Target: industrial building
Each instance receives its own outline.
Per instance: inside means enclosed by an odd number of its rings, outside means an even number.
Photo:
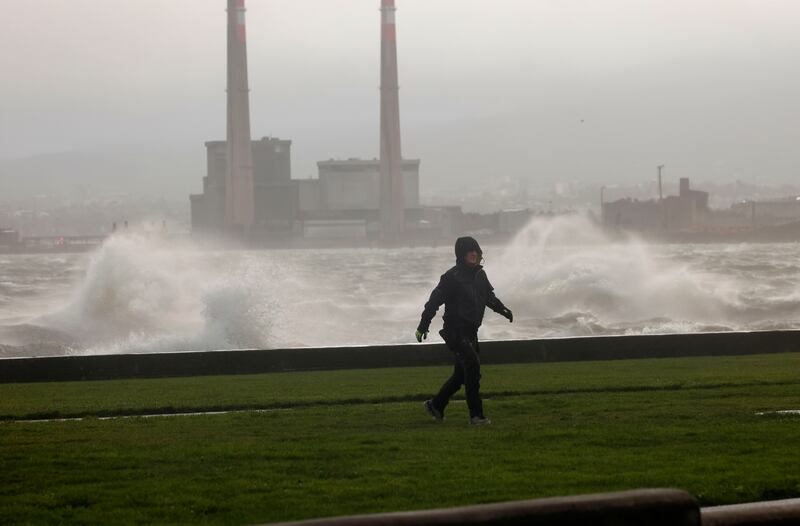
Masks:
[[[710,212],[708,205],[709,193],[701,191],[691,190],[689,178],[680,178],[679,195],[643,201],[626,198],[611,202],[602,202],[601,216],[603,224],[611,227],[641,231],[654,231],[665,230],[670,231],[688,229],[705,222]]]
[[[380,163],[377,159],[371,160],[350,159],[322,161],[318,162],[320,195],[320,208],[324,210],[378,210],[380,206]],[[404,209],[419,208],[419,160],[402,160],[401,167],[403,185],[402,192]]]
[[[691,190],[688,178],[682,178],[679,195],[644,201],[633,200],[629,198],[602,204],[602,221],[605,226],[616,231],[627,231],[640,233],[652,239],[682,242],[734,242],[761,241],[765,242],[796,241],[800,238],[800,197],[796,196],[762,201],[749,200],[734,204],[728,210],[713,210],[708,207],[709,196],[707,192]]]
[[[318,161],[318,178],[297,180],[291,178],[291,141],[270,137],[251,140],[246,45],[245,0],[227,0],[227,140],[206,142],[207,166],[202,193],[190,196],[192,234],[259,244],[280,244],[286,246],[302,246],[304,240],[343,239],[389,244],[435,243],[467,230],[491,230],[507,234],[521,226],[529,216],[528,211],[511,211],[486,217],[463,214],[460,207],[421,207],[420,202],[420,159],[403,159],[401,151],[396,11],[395,0],[380,0],[381,26],[380,92],[379,157],[369,160],[353,159]]]
[[[399,91],[394,0],[381,0],[380,130],[379,134],[380,158],[371,160],[351,159],[318,162],[319,178],[307,180],[291,180],[291,141],[271,138],[252,141],[250,135],[249,96],[247,68],[245,15],[244,0],[227,0],[228,9],[227,102],[227,140],[207,142],[207,173],[203,180],[203,193],[190,196],[192,233],[259,241],[292,238],[317,238],[325,235],[377,239],[394,243],[423,231],[426,235],[434,232],[429,219],[421,210],[419,196],[419,159],[402,159],[399,117]],[[432,216],[441,217],[444,212],[440,210]],[[449,218],[442,220],[447,224],[453,223]]]
[[[300,226],[303,237],[321,237],[324,231],[332,237],[379,237],[382,231],[381,216],[381,167],[379,159],[365,160],[352,158],[345,160],[318,161],[319,178],[298,181],[299,207],[298,219],[302,222]],[[403,198],[404,222],[419,217],[419,160],[402,160],[401,167],[403,178]],[[325,222],[331,223],[329,229]]]
[[[254,224],[253,230],[263,231],[269,230],[281,232],[292,229],[298,206],[298,187],[291,180],[291,141],[267,137],[251,142],[253,164]],[[203,194],[190,195],[191,209],[191,222],[193,232],[220,233],[225,223],[225,202],[227,159],[227,146],[225,141],[210,141],[205,143],[207,151],[207,173],[203,180]]]
[[[741,217],[755,228],[766,226],[773,226],[796,222],[800,221],[800,196],[791,196],[786,198],[766,200],[748,200],[733,204],[731,208],[734,213]]]
[[[377,159],[367,160],[355,159],[319,161],[319,178],[295,180],[291,178],[291,141],[266,137],[252,142],[255,219],[251,234],[255,238],[283,238],[288,236],[312,238],[331,237],[376,237],[380,231],[380,186],[381,182],[380,163]],[[196,233],[221,233],[224,221],[226,159],[227,151],[225,141],[211,141],[206,143],[207,153],[207,173],[203,180],[203,193],[190,196],[192,229]],[[419,185],[419,159],[402,160],[404,210],[408,220],[412,222],[423,220],[420,210]]]

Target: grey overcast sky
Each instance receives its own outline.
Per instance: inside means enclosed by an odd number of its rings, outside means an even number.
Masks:
[[[501,177],[528,178],[533,182],[584,180],[613,182],[651,180],[657,164],[666,163],[670,175],[722,181],[738,179],[772,183],[796,181],[800,172],[800,0],[397,0],[403,154],[422,159],[423,188],[473,183]],[[52,152],[156,147],[196,148],[202,158],[204,140],[224,138],[225,100],[225,0],[0,0],[0,158],[16,158]],[[378,152],[379,0],[247,0],[248,43],[253,137],[270,135],[293,140],[294,178],[316,175],[316,160],[347,157],[373,158]]]

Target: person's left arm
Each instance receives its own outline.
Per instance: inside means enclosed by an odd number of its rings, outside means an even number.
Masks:
[[[488,294],[486,304],[490,309],[506,318],[511,322],[513,322],[513,314],[511,310],[503,304],[503,302],[495,295],[493,286],[492,286],[486,277],[486,283],[488,287]]]

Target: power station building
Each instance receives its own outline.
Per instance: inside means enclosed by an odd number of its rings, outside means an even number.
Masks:
[[[254,216],[254,231],[282,231],[291,230],[297,214],[298,198],[298,186],[291,181],[291,141],[265,137],[259,140],[252,140]],[[219,233],[224,229],[227,155],[227,146],[225,141],[210,141],[205,143],[207,151],[207,173],[203,180],[203,194],[190,195],[192,230],[205,233]]]
[[[381,177],[379,160],[346,159],[321,161],[317,163],[320,176],[314,179],[291,179],[291,141],[266,137],[252,142],[255,219],[252,234],[255,238],[283,238],[288,236],[317,238],[326,237],[371,237],[380,231],[380,193]],[[203,194],[190,195],[192,231],[198,233],[217,234],[224,229],[225,180],[227,147],[225,141],[210,141],[205,143],[207,151],[207,173],[203,180]],[[404,208],[409,222],[421,217],[419,187],[420,159],[407,159],[402,161]]]
[[[372,160],[350,159],[322,161],[318,162],[320,195],[321,210],[378,210],[380,206],[380,161],[376,159]],[[403,186],[403,204],[405,209],[419,208],[419,160],[401,160],[401,167]]]
[[[192,233],[252,241],[304,237],[322,237],[325,231],[334,236],[363,237],[395,243],[415,231],[417,225],[430,224],[420,206],[419,191],[419,160],[402,159],[401,148],[395,0],[381,0],[380,125],[380,159],[367,160],[355,159],[322,161],[318,163],[319,177],[314,180],[291,180],[291,141],[274,138],[251,140],[246,40],[245,0],[227,0],[227,140],[207,142],[207,173],[203,180],[203,193],[190,196]]]

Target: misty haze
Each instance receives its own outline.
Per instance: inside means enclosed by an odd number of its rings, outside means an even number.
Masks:
[[[617,524],[667,526],[800,524],[800,377],[800,71],[799,0],[0,0],[0,524],[276,524],[567,524]]]
[[[500,289],[512,290],[517,323],[486,322],[481,334],[490,339],[795,328],[796,324],[800,206],[797,178],[800,75],[792,65],[800,49],[794,26],[800,11],[795,2],[581,2],[565,4],[507,1],[493,8],[482,2],[405,2],[397,12],[396,49],[385,49],[387,33],[379,34],[374,7],[354,0],[331,2],[252,1],[247,10],[247,35],[226,46],[225,9],[213,2],[123,2],[107,13],[94,1],[57,2],[39,0],[3,9],[0,53],[6,66],[0,134],[0,294],[0,342],[4,356],[408,343],[428,287],[452,258],[453,239],[472,234],[486,246],[486,264]],[[34,16],[46,39],[14,21]]]

